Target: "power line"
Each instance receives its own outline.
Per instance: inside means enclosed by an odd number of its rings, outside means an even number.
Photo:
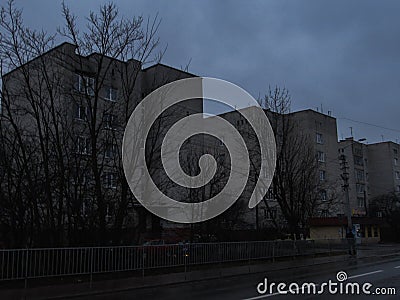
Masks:
[[[396,132],[400,132],[400,130],[399,129],[395,129],[382,126],[371,123],[360,121],[348,118],[342,117],[341,118],[337,118],[337,119],[346,120],[353,122],[362,124],[372,126],[379,128]]]

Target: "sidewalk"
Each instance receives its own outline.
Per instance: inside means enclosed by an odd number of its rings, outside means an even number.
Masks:
[[[59,285],[37,287],[18,290],[0,290],[0,299],[64,299],[79,296],[108,293],[115,291],[129,290],[133,289],[167,285],[194,281],[218,279],[223,277],[238,276],[247,274],[272,272],[280,270],[327,264],[338,264],[353,260],[355,259],[344,254],[343,255],[331,256],[308,258],[289,259],[285,261],[271,262],[262,262],[258,263],[254,261],[248,263],[244,262],[242,266],[235,266],[213,265],[211,269],[206,269],[176,273],[139,277],[133,277],[118,279],[112,279],[92,282],[91,287],[89,282]],[[400,256],[400,245],[389,247],[382,247],[375,245],[373,246],[360,246],[358,252],[357,261],[368,263],[370,261],[375,261],[378,259],[392,259]]]

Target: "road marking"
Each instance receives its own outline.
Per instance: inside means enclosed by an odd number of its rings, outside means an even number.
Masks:
[[[378,270],[376,271],[370,272],[357,275],[354,275],[347,278],[349,279],[356,278],[370,275],[378,273],[383,272],[383,270]]]

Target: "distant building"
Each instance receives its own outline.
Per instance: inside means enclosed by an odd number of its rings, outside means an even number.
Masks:
[[[368,176],[369,190],[368,194],[371,199],[381,195],[395,192],[400,194],[400,145],[393,142],[381,142],[379,143],[370,144],[367,146],[368,158]]]

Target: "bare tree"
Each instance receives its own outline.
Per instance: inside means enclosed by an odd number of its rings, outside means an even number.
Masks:
[[[121,17],[115,4],[102,5],[98,13],[91,12],[87,20],[86,31],[79,31],[76,26],[76,18],[63,2],[62,9],[66,25],[55,34],[31,30],[23,25],[22,11],[16,9],[12,0],[1,9],[0,25],[2,30],[0,48],[2,87],[1,139],[2,143],[1,178],[2,206],[6,211],[2,219],[3,225],[28,234],[17,243],[26,244],[33,240],[38,244],[62,244],[77,241],[72,235],[78,231],[99,229],[99,237],[106,237],[105,233],[113,222],[115,231],[120,232],[126,218],[128,202],[132,201],[121,166],[120,151],[123,129],[136,104],[142,99],[141,86],[137,79],[144,64],[160,60],[162,53],[154,53],[159,41],[156,35],[160,22],[158,17],[146,20],[141,17],[129,19]],[[60,36],[68,39],[72,43],[54,47],[54,40]],[[39,237],[45,232],[49,233],[42,242]],[[114,85],[113,80],[118,82],[118,90]]]
[[[314,139],[301,130],[298,122],[291,113],[291,98],[287,89],[276,88],[270,90],[261,103],[265,109],[275,135],[277,151],[277,159],[275,172],[270,190],[274,199],[278,202],[281,211],[286,221],[289,233],[298,238],[305,227],[307,223],[307,219],[313,215],[321,202],[321,190],[326,188],[323,182],[319,181],[317,156],[313,143]],[[269,210],[268,201],[264,202]]]
[[[369,210],[369,216],[378,216],[379,213],[385,222],[386,221],[390,228],[393,234],[394,239],[397,241],[399,240],[400,232],[400,198],[398,194],[394,192],[378,196],[374,198],[370,201]]]

